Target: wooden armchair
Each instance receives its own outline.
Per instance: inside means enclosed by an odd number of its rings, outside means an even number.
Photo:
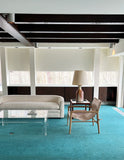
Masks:
[[[92,105],[87,107],[89,107],[89,110],[74,110],[72,109],[76,106],[69,106],[68,108],[67,123],[68,126],[68,120],[70,116],[69,132],[69,134],[71,134],[71,130],[72,122],[92,122],[93,126],[95,121],[96,122],[98,127],[98,133],[100,133],[100,129],[99,122],[100,118],[99,120],[99,111],[101,104],[101,100],[100,100],[96,98],[94,98],[91,104]],[[78,119],[78,121],[77,121],[73,119]],[[80,105],[79,107],[81,107]]]

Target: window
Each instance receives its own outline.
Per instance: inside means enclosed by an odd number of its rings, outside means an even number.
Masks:
[[[36,84],[39,85],[72,85],[73,77],[74,72],[72,71],[56,71],[58,72],[51,71],[49,72],[37,71],[36,80]],[[88,70],[87,75],[87,84],[85,85],[91,85],[89,86],[93,85],[93,81],[92,72],[89,72]]]
[[[53,72],[45,72],[39,71],[38,70],[37,75],[36,81],[37,85],[71,85],[72,83],[73,76],[73,72],[69,71],[71,72],[64,72],[66,71],[61,72],[63,71],[59,72],[60,71],[56,72],[52,71]]]
[[[30,72],[28,71],[9,71],[9,85],[30,85]]]
[[[101,54],[100,66],[99,79],[99,85],[102,86],[117,86],[118,84],[118,79],[119,63],[119,57],[114,57],[108,56],[108,53],[107,52],[103,52],[103,54]]]
[[[101,71],[100,74],[99,81],[99,85],[102,86],[117,86],[118,84],[118,72],[114,71]]]
[[[6,57],[7,56],[8,78],[8,82],[9,84],[7,85],[30,85],[30,58],[29,49],[27,48],[7,48],[7,53]]]

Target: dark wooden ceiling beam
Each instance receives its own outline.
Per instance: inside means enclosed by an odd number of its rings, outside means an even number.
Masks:
[[[0,17],[0,27],[7,32],[16,39],[24,45],[27,46],[33,46],[33,44],[28,41],[30,40],[28,40],[15,28],[5,20],[2,16],[1,14]]]
[[[55,39],[56,41],[60,41],[59,39],[65,39],[63,40],[62,41],[66,40],[65,41],[69,39],[72,41],[79,39],[78,41],[80,41],[81,38],[83,41],[83,43],[85,38],[87,42],[87,39],[90,39],[88,38],[92,39],[92,43],[94,38],[95,42],[96,42],[96,40],[99,42],[107,40],[107,44],[109,39],[109,43],[111,39],[112,42],[114,39],[116,40],[121,37],[117,34],[116,36],[113,34],[45,34],[47,33],[43,34],[39,34],[35,33],[34,34],[30,33],[27,33],[29,34],[25,34],[25,35],[29,40],[34,42],[35,41],[37,42],[42,41],[46,41],[46,39],[51,39],[51,41],[53,41],[52,39]],[[7,42],[16,41],[14,42],[18,41],[16,40],[11,36],[7,33],[0,33],[0,41],[4,41],[2,42],[9,41]],[[119,34],[122,35],[121,38],[124,38],[124,34]],[[72,39],[74,40],[71,40]]]
[[[16,39],[0,39],[0,42],[18,42],[18,40]]]
[[[119,41],[119,39],[90,39],[92,38],[88,39],[80,39],[76,38],[72,39],[65,38],[61,39],[60,37],[60,39],[54,38],[49,39],[51,38],[46,39],[48,38],[44,39],[45,38],[41,39],[43,38],[39,39],[30,39],[31,42],[42,43],[118,43]],[[0,39],[0,42],[17,42],[17,40],[13,38],[8,38],[10,39],[6,38],[8,39],[3,38],[5,39]]]
[[[3,37],[13,37],[11,35],[5,32],[6,33],[0,33],[0,37],[2,38]]]
[[[46,24],[45,25],[37,24],[18,24],[18,30],[23,31],[56,31],[60,32],[58,31],[65,32],[124,32],[124,25],[70,25],[72,24],[68,25],[57,25],[59,24],[54,25],[48,24],[50,25]]]
[[[124,21],[124,15],[120,15],[114,14],[113,15],[107,14],[98,14],[100,15],[94,14],[90,15],[90,14],[81,15],[77,14],[15,14],[15,22],[86,22],[103,23],[107,23],[112,22],[110,23],[114,22],[116,23],[118,22],[123,23]]]
[[[25,33],[25,36],[30,39],[31,38],[35,37],[36,38],[42,37],[49,38],[53,38],[51,37],[56,38],[124,38],[124,33],[119,34],[118,32],[118,34],[108,33],[109,34],[105,33],[98,33],[100,34],[96,33]],[[8,36],[6,35],[5,35],[6,38]],[[3,33],[2,36],[5,36],[4,35]],[[1,33],[0,35],[1,36]]]
[[[112,33],[98,33],[100,34],[96,33],[25,33],[25,37],[29,39],[32,38],[38,39],[39,38],[124,38],[124,33],[120,33],[116,34]],[[6,37],[10,38],[13,37],[9,34],[7,33],[0,33],[0,37],[3,38],[8,38]]]
[[[30,39],[31,42],[48,43],[46,42],[51,43],[118,43],[119,41],[119,39],[78,39],[74,38],[76,39]]]
[[[124,38],[124,15],[89,15],[73,15],[71,14],[67,15],[45,14],[15,14],[15,20],[16,28],[12,25],[10,26],[20,33],[24,33],[20,35],[22,35],[31,45],[33,44],[29,42],[40,42],[44,43],[45,42],[74,43],[117,43],[119,42],[119,38]],[[0,27],[0,41],[7,42],[15,42],[18,40],[20,41],[17,37],[12,34],[8,31],[9,27],[7,26],[6,31],[4,27]],[[0,20],[0,26],[3,25]],[[8,23],[7,21],[7,25],[11,25]],[[56,22],[54,23],[49,23],[51,22]],[[3,31],[4,28],[6,32]]]

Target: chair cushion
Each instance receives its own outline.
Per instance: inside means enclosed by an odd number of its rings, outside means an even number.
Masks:
[[[76,113],[72,113],[72,117],[79,120],[84,121],[92,119],[95,115],[95,113],[86,113],[85,110],[83,114],[83,112],[78,113],[80,112]]]
[[[26,110],[31,109],[35,109],[39,110],[37,109],[51,110],[56,109],[54,110],[59,109],[59,105],[57,103],[53,102],[37,102],[31,101],[33,102],[29,101],[31,102],[7,102],[3,103],[0,105],[0,109],[9,110],[15,110],[13,109],[18,110]]]

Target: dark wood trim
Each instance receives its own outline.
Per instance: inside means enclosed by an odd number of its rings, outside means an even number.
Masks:
[[[75,99],[76,95],[76,91],[78,87],[64,87],[64,94],[65,98],[64,96],[65,100],[66,101],[70,101],[70,99]],[[92,87],[82,87],[82,89],[84,92],[84,99],[86,99],[90,101],[92,101],[93,97],[93,92],[94,88]]]
[[[75,98],[75,94],[77,89],[77,87],[36,87],[36,94],[41,95],[48,94],[48,95],[52,94],[56,94],[64,97],[65,101],[70,101],[70,99],[74,99]],[[87,100],[92,101],[93,97],[93,87],[83,87],[84,93],[85,93],[84,96],[85,94],[85,99],[89,99]]]
[[[36,87],[36,95],[59,95],[63,97],[64,97],[65,101],[69,102],[71,98],[72,99],[75,99],[75,95],[77,88],[78,87]],[[99,97],[101,100],[101,101],[106,103],[107,102],[114,102],[114,104],[116,103],[117,87],[99,87]],[[31,90],[30,87],[22,86],[24,87],[14,86],[9,86],[8,89],[8,94],[11,95],[18,94],[18,95],[20,94],[25,95],[29,95],[31,94]],[[93,97],[94,87],[82,87],[82,88],[84,92],[84,98],[90,101],[90,103],[93,99]]]
[[[15,94],[20,95],[30,95],[31,94],[30,87],[25,87],[13,86],[9,86],[8,89],[8,95],[17,95]]]
[[[104,102],[108,101],[107,100],[107,87],[99,87],[99,99]]]
[[[114,102],[115,105],[116,103],[117,89],[117,87],[99,87],[99,98],[100,98],[102,102]]]
[[[36,87],[36,95],[59,95],[63,97],[64,97],[64,87]]]

